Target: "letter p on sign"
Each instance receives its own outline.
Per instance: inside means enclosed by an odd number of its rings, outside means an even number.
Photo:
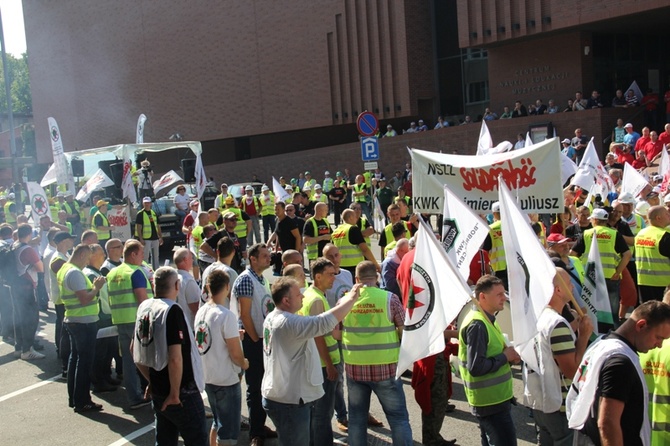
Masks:
[[[367,137],[361,139],[362,161],[374,161],[379,160],[379,151],[378,142],[376,137]]]

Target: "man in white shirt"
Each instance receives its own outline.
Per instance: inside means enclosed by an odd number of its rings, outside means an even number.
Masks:
[[[217,243],[217,250],[218,260],[206,268],[202,275],[201,288],[201,305],[207,301],[210,295],[207,285],[208,278],[212,271],[217,270],[221,270],[227,273],[230,279],[231,285],[234,283],[238,276],[237,272],[230,267],[232,259],[235,255],[235,244],[229,237],[225,236]],[[222,305],[226,308],[230,309],[236,316],[239,316],[239,311],[237,307],[237,301],[235,301],[235,305],[231,306],[230,295],[231,286],[229,288],[228,293]]]
[[[314,402],[324,395],[322,371],[314,338],[331,332],[350,310],[358,298],[361,286],[357,285],[341,300],[340,304],[328,311],[317,316],[300,316],[295,314],[302,306],[302,296],[298,282],[291,278],[282,277],[272,287],[272,298],[276,307],[266,318],[263,325],[263,345],[265,369],[261,389],[263,397],[263,407],[277,428],[280,445],[303,446],[310,445],[310,433],[311,413]]]
[[[185,317],[192,329],[193,327],[194,319],[199,307],[201,292],[195,280],[191,274],[193,263],[193,255],[188,248],[179,248],[174,255],[173,260],[178,270],[180,285],[179,292],[177,298],[177,302],[183,310]]]

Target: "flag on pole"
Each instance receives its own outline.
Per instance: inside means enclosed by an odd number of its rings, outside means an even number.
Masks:
[[[471,260],[476,255],[489,232],[489,226],[468,206],[445,185],[444,190],[444,205],[441,242],[447,256],[459,272],[462,278],[467,281],[469,274]]]
[[[423,220],[419,219],[420,225],[416,237],[415,258],[412,267],[409,294],[407,301],[403,334],[400,348],[396,379],[417,360],[443,352],[445,348],[444,331],[449,323],[455,319],[465,304],[470,301],[470,290],[453,265],[448,261],[445,253],[431,230]]]
[[[144,125],[147,119],[147,118],[144,114],[140,114],[138,118],[136,130],[136,143],[141,145],[144,141],[143,134],[144,136]]]
[[[595,184],[598,186],[596,190],[603,198],[608,196],[609,193],[615,190],[612,180],[600,161],[597,154],[592,138],[589,142],[585,150],[584,155],[572,180],[571,184],[579,186],[586,190],[591,190],[591,186]]]
[[[530,132],[527,132],[526,135],[525,139],[525,143],[524,147],[529,147],[535,144],[530,136]]]
[[[202,161],[202,157],[201,154],[196,155],[195,171],[196,189],[197,197],[200,199],[203,195],[206,188],[207,180],[206,174],[204,168]]]
[[[183,183],[184,180],[173,170],[171,170],[165,174],[158,180],[153,183],[153,187],[156,198],[160,197],[166,193],[173,187],[179,183]]]
[[[75,189],[73,177],[68,174],[68,164],[64,153],[64,149],[61,136],[57,122],[53,117],[48,117],[48,124],[50,132],[50,136],[52,147],[56,176],[58,184],[63,185],[67,185],[68,192],[74,194]]]
[[[106,187],[114,185],[114,182],[104,173],[102,169],[98,169],[80,190],[77,194],[75,198],[80,201],[86,201],[92,193],[94,191]]]
[[[575,162],[568,158],[565,154],[561,153],[561,179],[562,185],[566,184],[566,183],[572,176],[576,174],[578,167]]]
[[[548,303],[554,291],[553,280],[556,268],[547,255],[538,238],[533,231],[526,216],[520,210],[501,176],[498,183],[502,233],[507,267],[512,324],[515,348],[521,357],[531,369],[538,371],[538,361],[533,348],[533,338],[538,332],[536,324],[541,313]]]
[[[281,185],[273,175],[272,179],[273,189],[273,193],[275,197],[275,202],[280,202],[278,201],[286,202],[286,200],[291,198],[291,196]]]
[[[482,120],[476,155],[485,155],[490,154],[493,147],[493,141],[490,132],[486,123],[486,120]]]
[[[621,182],[621,194],[626,192],[631,193],[633,197],[637,197],[640,192],[647,186],[649,185],[647,179],[628,163],[625,163],[624,170]]]
[[[26,184],[30,202],[32,218],[34,223],[38,224],[42,216],[47,215],[51,220],[51,215],[48,201],[44,190],[37,182],[27,182]]]
[[[603,270],[597,241],[597,237],[592,237],[592,240],[584,273],[584,280],[581,297],[587,307],[587,313],[593,322],[594,332],[594,336],[607,333],[613,326],[613,317]]]
[[[385,223],[385,215],[376,196],[374,197],[373,216],[373,227],[375,231],[380,234],[384,231],[386,226]]]
[[[57,182],[57,177],[55,167],[55,163],[52,163],[42,179],[40,183],[40,186],[45,187],[49,185]]]
[[[123,166],[122,187],[123,198],[128,198],[131,203],[135,203],[138,201],[137,197],[137,193],[134,184],[132,180],[132,166],[133,164],[131,151],[126,147],[124,147],[123,152]]]

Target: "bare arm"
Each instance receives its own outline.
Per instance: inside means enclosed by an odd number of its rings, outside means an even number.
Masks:
[[[377,271],[381,271],[381,268],[373,254],[370,249],[365,242],[358,245],[358,246],[361,251],[366,259],[374,263],[377,269]]]
[[[199,247],[199,250],[205,253],[214,258],[217,258],[217,256],[211,247],[207,242],[203,242]]]
[[[235,337],[226,339],[226,345],[228,349],[230,357],[234,364],[242,368],[242,370],[247,370],[249,366],[249,361],[245,358],[240,344],[240,340],[239,335]]]
[[[623,435],[621,427],[621,418],[624,407],[624,402],[611,398],[601,397],[599,407],[598,428],[600,435],[602,446],[624,446]]]
[[[297,228],[295,228],[291,230],[291,234],[294,236],[295,240],[295,249],[299,252],[303,251],[302,250],[302,241],[299,232]]]
[[[181,344],[168,345],[168,370],[170,385],[170,392],[163,405],[160,411],[165,411],[169,405],[180,405],[179,393],[183,372],[183,361],[181,349],[182,348]]]
[[[147,292],[146,288],[135,288],[134,290],[133,288],[133,293],[138,304],[140,304],[148,298]]]
[[[553,356],[562,374],[567,377],[574,376],[583,358],[584,353],[588,344],[588,341],[593,330],[591,318],[586,315],[579,320],[579,326],[578,331],[579,335],[575,344],[575,350],[574,352]]]

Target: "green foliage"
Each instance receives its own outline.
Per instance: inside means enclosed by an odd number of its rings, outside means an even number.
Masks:
[[[31,156],[36,157],[36,151],[35,132],[34,125],[30,124],[25,124],[21,126],[21,138],[23,145],[23,156],[27,157]]]
[[[25,52],[19,60],[10,54],[7,54],[7,64],[9,68],[13,111],[14,113],[25,114],[32,114],[32,100],[28,67],[27,55]],[[7,104],[4,83],[4,68],[0,60],[0,113],[7,113]]]

